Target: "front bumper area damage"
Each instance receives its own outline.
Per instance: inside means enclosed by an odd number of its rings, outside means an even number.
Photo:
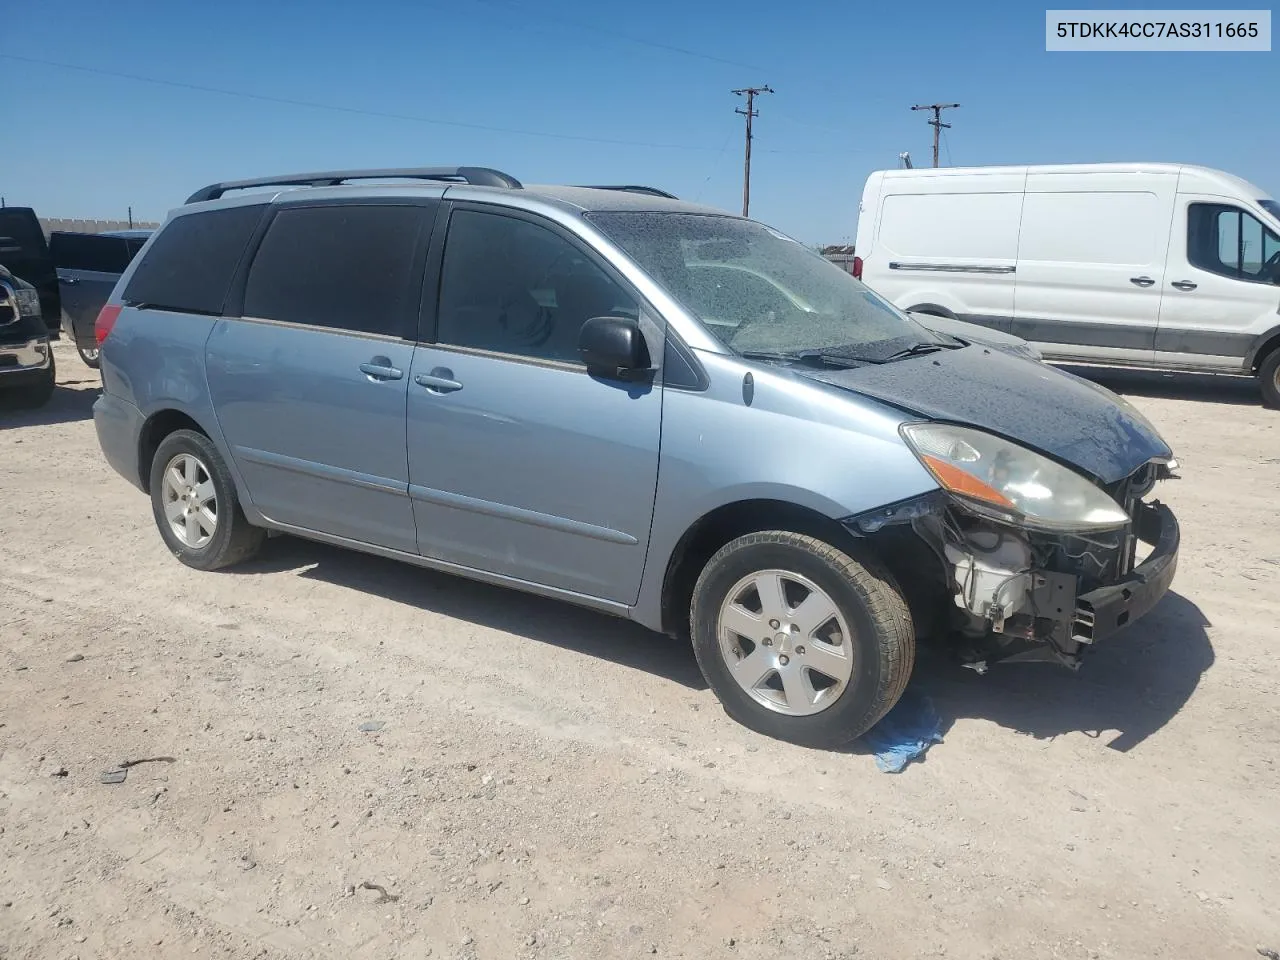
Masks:
[[[1144,502],[1155,481],[1155,467],[1149,481],[1127,480],[1111,491],[1132,519],[1125,527],[1086,534],[1051,534],[997,522],[968,511],[960,501],[939,492],[845,521],[851,531],[877,543],[906,593],[915,620],[957,643],[962,662],[982,673],[990,662],[1005,660],[1049,660],[1077,669],[1085,650],[1145,615],[1167,591],[1176,571],[1180,533],[1173,511],[1158,501]],[[1139,561],[1139,543],[1150,548]]]

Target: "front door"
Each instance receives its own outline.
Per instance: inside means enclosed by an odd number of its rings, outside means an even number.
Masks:
[[[1280,305],[1280,266],[1280,236],[1252,213],[1221,197],[1179,195],[1156,342],[1157,357],[1163,366],[1218,367],[1238,370],[1259,333],[1275,324]]]
[[[1015,285],[1015,315],[1011,333],[1038,344],[1047,359],[1151,363],[1160,307],[1176,175],[1150,174],[1134,185],[1134,174],[1042,174],[1028,174],[1020,235]]]
[[[623,603],[635,602],[645,561],[657,479],[662,402],[661,380],[640,384],[611,381],[588,375],[577,354],[578,331],[593,316],[641,316],[639,300],[580,241],[539,218],[460,206],[453,211],[444,248],[435,343],[419,345],[413,360],[408,397],[409,480],[422,555],[541,585]],[[646,319],[652,357],[662,358],[662,328]]]
[[[209,388],[220,426],[255,505],[271,521],[416,554],[416,536],[408,492],[405,409],[426,244],[438,201],[426,204],[285,206],[275,214],[247,273],[241,317],[219,320],[205,350]]]

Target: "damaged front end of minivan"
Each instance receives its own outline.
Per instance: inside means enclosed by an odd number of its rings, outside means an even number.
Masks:
[[[1173,458],[1151,458],[1118,482],[1105,484],[1021,445],[980,429],[935,422],[914,422],[903,425],[901,435],[941,488],[928,494],[847,519],[844,524],[856,535],[871,541],[899,579],[920,633],[947,636],[957,643],[962,661],[980,672],[998,660],[1051,660],[1076,669],[1086,649],[1146,614],[1167,591],[1176,570],[1180,531],[1172,511],[1151,496],[1160,481],[1177,477]]]

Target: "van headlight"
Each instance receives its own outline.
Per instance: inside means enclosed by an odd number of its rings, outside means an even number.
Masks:
[[[1028,528],[1059,532],[1096,530],[1120,527],[1130,520],[1119,504],[1085,477],[1025,447],[979,430],[939,423],[919,422],[905,424],[899,429],[905,441],[942,488],[976,512],[997,520]]]

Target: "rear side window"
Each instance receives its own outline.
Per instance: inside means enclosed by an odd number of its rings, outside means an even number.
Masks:
[[[252,205],[184,215],[173,220],[160,232],[148,253],[139,263],[124,292],[124,300],[129,303],[183,312],[217,315],[221,313],[230,284],[245,248],[265,209],[265,205]]]
[[[56,268],[119,274],[124,272],[132,256],[126,238],[67,232],[54,232],[49,239],[50,247]]]
[[[411,313],[416,320],[417,292],[413,282],[415,250],[421,231],[429,220],[432,209],[422,206],[366,205],[348,204],[284,209],[278,212],[268,229],[249,272],[244,301],[244,316],[358,332],[402,336],[406,331],[406,319]]]

